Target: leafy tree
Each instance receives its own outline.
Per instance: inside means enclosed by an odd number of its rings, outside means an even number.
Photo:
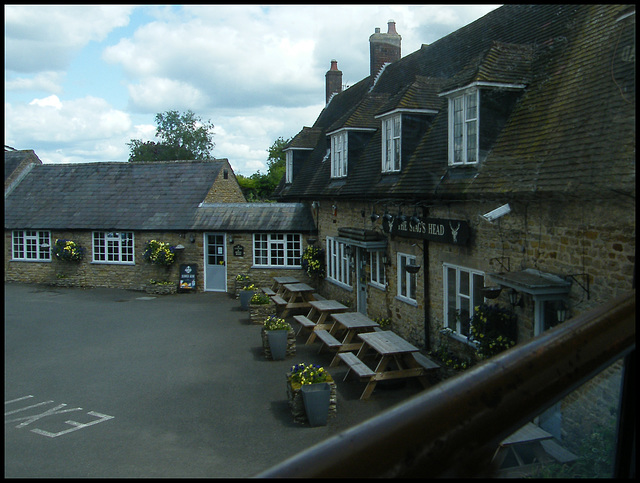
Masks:
[[[268,201],[284,175],[286,167],[286,155],[283,150],[290,141],[279,137],[268,150],[269,154],[267,161],[268,170],[266,174],[263,174],[259,171],[253,174],[249,177],[245,177],[241,175],[236,176],[247,201]]]
[[[212,159],[211,151],[215,145],[212,140],[214,126],[210,121],[204,122],[189,109],[185,114],[177,111],[170,111],[156,114],[155,121],[157,126],[156,135],[160,142],[149,141],[145,142],[133,139],[127,144],[130,148],[130,162],[194,159]]]

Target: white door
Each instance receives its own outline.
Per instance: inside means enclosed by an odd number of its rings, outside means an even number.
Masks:
[[[204,268],[205,282],[204,291],[226,291],[226,254],[225,233],[204,233],[204,244],[205,248],[204,253],[205,259]]]

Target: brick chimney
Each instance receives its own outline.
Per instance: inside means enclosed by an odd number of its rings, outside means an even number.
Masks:
[[[388,32],[385,34],[380,33],[380,28],[376,28],[374,34],[370,36],[370,73],[371,77],[375,77],[380,71],[384,64],[395,62],[401,58],[401,36],[397,33],[394,20],[388,20]]]
[[[326,74],[326,103],[328,103],[332,95],[336,93],[340,93],[342,90],[342,73],[337,67],[337,60],[331,60],[331,65],[330,69]]]

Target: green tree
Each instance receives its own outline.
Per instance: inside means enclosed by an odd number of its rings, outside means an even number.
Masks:
[[[240,186],[245,196],[248,201],[270,201],[273,193],[280,182],[285,173],[286,165],[286,155],[283,150],[290,141],[279,137],[268,150],[269,156],[267,160],[267,173],[263,174],[259,171],[248,177],[240,175],[237,176]]]
[[[156,126],[156,136],[161,142],[145,141],[133,139],[127,144],[130,148],[130,162],[195,159],[212,159],[211,151],[215,145],[212,140],[214,125],[209,121],[204,122],[190,110],[184,113],[176,111],[167,111],[163,113],[158,113],[155,118]]]

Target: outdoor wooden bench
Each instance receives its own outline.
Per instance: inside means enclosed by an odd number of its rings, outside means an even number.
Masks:
[[[349,369],[356,373],[359,377],[364,378],[369,378],[374,377],[376,373],[372,370],[353,353],[351,352],[343,352],[338,354],[338,357],[349,366]],[[345,381],[350,371],[345,374]]]
[[[440,365],[435,362],[424,355],[420,353],[414,352],[412,354],[416,362],[426,370],[424,371],[432,371],[440,369]]]
[[[275,296],[276,294],[277,293],[270,288],[268,287],[263,287],[262,289],[263,293],[269,296]]]
[[[560,463],[569,463],[574,461],[578,459],[578,456],[572,453],[551,439],[540,441],[540,443],[546,453]]]
[[[271,297],[271,300],[278,306],[285,306],[287,305],[287,301],[281,297],[277,295],[275,295]]]
[[[316,301],[323,300],[327,300],[326,298],[321,295],[317,293],[313,293],[312,296]]]
[[[316,337],[322,341],[328,348],[334,349],[342,347],[342,343],[337,339],[326,330],[321,329],[315,331]],[[320,349],[322,349],[322,345],[321,347]]]
[[[300,333],[304,327],[313,331],[316,325],[315,322],[312,321],[305,316],[303,315],[294,315],[293,318],[296,322],[298,322],[301,326],[296,335],[300,334]]]

